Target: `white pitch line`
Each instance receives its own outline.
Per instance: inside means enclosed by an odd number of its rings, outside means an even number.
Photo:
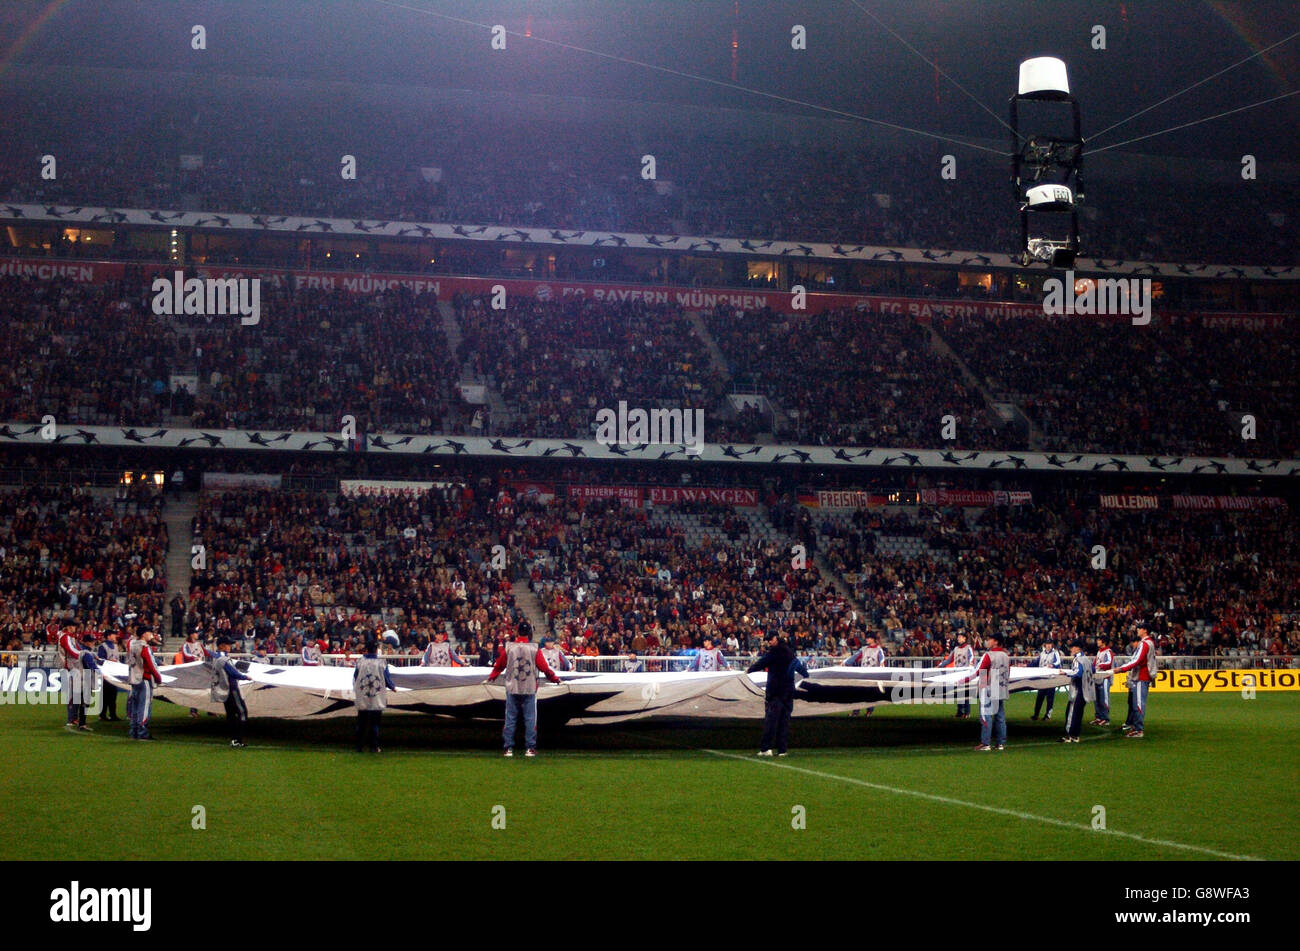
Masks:
[[[1146,844],[1195,852],[1220,858],[1242,861],[1262,861],[1257,857],[1224,852],[1200,846],[1168,840],[1150,838],[1124,831],[1108,829],[1094,829],[1089,825],[930,793],[886,785],[797,766],[774,760],[762,760],[749,756],[708,749],[701,750],[716,756],[759,765],[780,768],[824,779],[847,783],[879,791],[962,807],[1073,830],[1117,836]]]

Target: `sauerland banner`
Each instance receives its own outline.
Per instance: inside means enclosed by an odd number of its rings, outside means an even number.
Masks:
[[[787,258],[850,261],[884,261],[904,264],[957,266],[976,269],[1021,267],[1018,259],[1002,252],[908,248],[748,238],[719,238],[678,235],[649,235],[642,232],[618,232],[367,219],[363,220],[235,213],[183,212],[155,209],[116,209],[107,207],[0,204],[0,220],[51,221],[65,227],[77,223],[107,228],[129,225],[220,233],[245,231],[289,233],[297,237],[315,234],[420,240],[445,240],[540,246],[643,249],[657,253],[672,252],[727,254],[750,258]],[[1073,267],[1080,274],[1130,274],[1143,277],[1230,278],[1260,281],[1293,280],[1300,276],[1300,266],[1270,267],[1215,264],[1189,268],[1186,264],[1079,258]]]
[[[921,504],[942,506],[949,505],[963,507],[982,507],[1032,504],[1032,493],[1028,491],[1007,491],[955,490],[954,489],[923,489],[920,493]]]
[[[1046,317],[1041,302],[974,301],[808,292],[803,310],[795,311],[790,292],[716,288],[689,288],[673,285],[640,285],[357,272],[194,265],[186,265],[185,274],[203,279],[260,278],[265,288],[315,289],[371,295],[400,288],[416,293],[432,293],[444,299],[458,293],[484,296],[500,285],[509,294],[547,300],[641,301],[652,304],[675,305],[687,310],[711,310],[719,306],[740,311],[766,308],[783,313],[815,314],[828,310],[854,309],[866,315],[905,315],[922,322],[953,317],[999,318],[1028,317],[1044,320],[1129,320],[1127,316]],[[0,262],[0,275],[26,276],[41,280],[68,280],[80,283],[99,283],[123,278],[128,266],[146,278],[175,275],[176,266],[162,263],[85,262],[73,263],[19,258]],[[1157,322],[1174,319],[1195,321],[1204,326],[1232,326],[1244,330],[1265,330],[1284,326],[1294,315],[1180,314],[1157,312],[1152,317]],[[274,305],[263,304],[264,320],[274,320]]]

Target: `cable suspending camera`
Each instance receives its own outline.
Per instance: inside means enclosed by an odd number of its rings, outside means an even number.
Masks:
[[[1079,249],[1077,205],[1083,200],[1082,167],[1083,145],[1079,104],[1070,93],[1065,62],[1054,57],[1038,57],[1025,60],[1020,66],[1018,91],[1010,100],[1013,184],[1021,218],[1021,264],[1026,266],[1039,261],[1061,269],[1072,266]],[[1036,131],[1023,134],[1020,129],[1020,110],[1024,103],[1044,104],[1069,110],[1063,123],[1072,131],[1058,134]],[[1068,216],[1068,234],[1061,234],[1065,230],[1062,219]],[[1035,110],[1035,120],[1038,114],[1052,110]]]

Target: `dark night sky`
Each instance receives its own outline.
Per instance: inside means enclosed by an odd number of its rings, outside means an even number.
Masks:
[[[7,0],[0,10],[0,59],[9,82],[21,82],[22,66],[40,64],[196,73],[290,77],[706,104],[764,110],[810,111],[633,64],[512,36],[506,52],[490,51],[488,30],[447,18],[504,25],[506,29],[719,80],[730,81],[732,29],[739,40],[738,84],[866,116],[946,134],[1003,138],[998,121],[936,74],[933,68],[870,19],[868,9],[1003,118],[1021,58],[1050,53],[1066,59],[1090,134],[1300,29],[1300,2],[1035,0],[814,0],[494,0],[57,0],[53,3]],[[1300,37],[1104,136],[1097,144],[1109,144],[1300,88]],[[1143,152],[1234,159],[1249,151],[1297,161],[1300,95],[1271,105],[1131,146]],[[206,25],[209,49],[201,54],[188,49],[189,26]],[[790,49],[790,26],[796,22],[808,28],[808,50]],[[1093,24],[1107,27],[1107,50],[1089,48]]]

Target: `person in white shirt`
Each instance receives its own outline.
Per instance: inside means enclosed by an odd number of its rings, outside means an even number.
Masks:
[[[1099,679],[1096,684],[1095,690],[1096,694],[1094,702],[1095,716],[1092,725],[1109,726],[1109,695],[1110,679]],[[1114,656],[1109,636],[1102,635],[1097,638],[1098,648],[1094,665],[1095,673],[1100,674],[1114,670]]]
[[[1042,719],[1050,721],[1054,703],[1056,687],[1037,690],[1034,711],[1031,720],[1038,720],[1044,704],[1046,704],[1046,712]],[[1055,648],[1053,639],[1044,640],[1036,666],[1060,669],[1062,662],[1060,652]]]

